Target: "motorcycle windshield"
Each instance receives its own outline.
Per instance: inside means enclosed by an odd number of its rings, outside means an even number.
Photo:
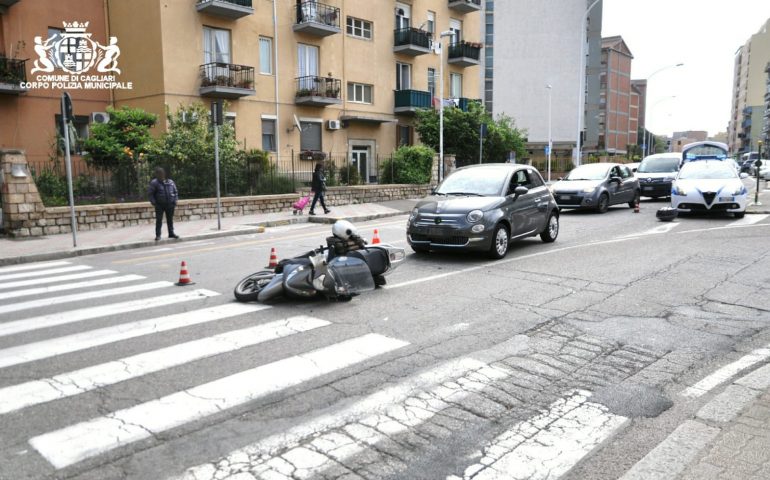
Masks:
[[[366,263],[362,259],[343,256],[335,258],[329,262],[328,269],[329,274],[333,280],[335,290],[338,295],[354,295],[363,292],[375,289],[375,284],[370,271]]]

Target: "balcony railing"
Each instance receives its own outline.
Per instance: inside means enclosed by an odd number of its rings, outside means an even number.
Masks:
[[[394,52],[414,56],[425,54],[430,52],[432,33],[417,28],[407,27],[409,28],[397,29],[394,32]]]
[[[218,62],[205,64],[200,66],[201,84],[199,92],[201,96],[233,99],[255,94],[254,83],[254,67]]]
[[[448,0],[448,4],[449,8],[453,9],[459,12],[465,13],[469,13],[481,10],[481,0]]]
[[[296,83],[295,104],[301,105],[318,106],[324,106],[338,104],[342,104],[341,93],[341,89],[342,83],[340,79],[330,77],[308,76],[296,78]]]
[[[414,113],[417,109],[424,108],[432,108],[432,101],[430,92],[414,90],[408,89],[410,90],[399,90],[395,91],[394,113]]]
[[[335,7],[320,3],[314,0],[304,0],[296,5],[296,23],[293,27],[294,32],[303,32],[309,34],[323,37],[339,33],[341,32],[340,23],[340,9]]]
[[[448,55],[448,63],[464,67],[479,65],[480,61],[480,57],[481,45],[479,44],[462,41],[449,44]]]
[[[26,60],[8,58],[4,56],[0,56],[0,93],[9,94],[18,94],[28,91],[20,86],[21,82],[26,82]]]
[[[475,103],[480,104],[482,103],[480,99],[474,99],[462,97],[457,99],[457,104],[458,108],[464,112],[467,112],[471,103]]]
[[[252,0],[198,0],[196,6],[197,11],[204,13],[232,19],[236,19],[255,13],[252,4]]]

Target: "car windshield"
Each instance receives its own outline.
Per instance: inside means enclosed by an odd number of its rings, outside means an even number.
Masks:
[[[587,165],[583,165],[572,170],[564,180],[602,180],[606,177],[608,170],[614,165],[608,164],[591,164]]]
[[[436,190],[436,194],[449,195],[500,196],[502,191],[510,169],[506,168],[482,167],[480,168],[472,168],[457,170],[447,177]]]
[[[723,160],[727,158],[727,152],[721,148],[711,145],[699,145],[689,149],[685,152],[684,157],[687,161],[694,161],[712,159]]]
[[[679,179],[691,180],[696,179],[727,179],[738,178],[737,174],[734,169],[724,162],[696,162],[685,164],[682,168],[679,175]]]
[[[643,160],[637,171],[639,173],[670,173],[677,172],[680,161],[678,157],[659,157],[657,158],[648,158]]]

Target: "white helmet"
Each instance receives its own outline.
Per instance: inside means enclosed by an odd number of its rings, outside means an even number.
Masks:
[[[334,236],[343,240],[348,240],[352,236],[358,236],[358,232],[356,227],[350,222],[346,220],[338,220],[333,224],[332,231]]]

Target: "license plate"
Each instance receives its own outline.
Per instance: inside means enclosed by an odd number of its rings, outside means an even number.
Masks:
[[[561,200],[570,200],[573,198],[569,195],[559,195],[558,199],[559,198]]]
[[[437,228],[433,227],[435,228],[428,228],[427,231],[427,235],[433,237],[439,237],[444,236],[447,234],[447,230],[442,228]]]
[[[646,191],[652,191],[653,189],[653,187],[643,187],[643,190]]]
[[[735,197],[731,196],[727,196],[729,197],[719,197],[719,201],[734,201]]]

